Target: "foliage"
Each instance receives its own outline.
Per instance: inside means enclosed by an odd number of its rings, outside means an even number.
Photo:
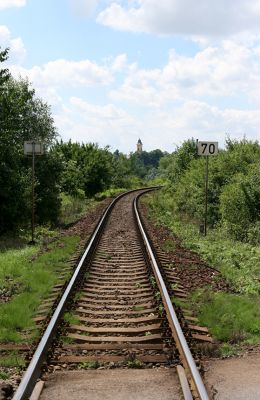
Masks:
[[[109,187],[112,180],[112,155],[107,148],[103,149],[100,149],[97,144],[82,144],[69,142],[64,144],[61,140],[60,144],[57,142],[53,150],[57,157],[62,160],[64,170],[62,175],[61,184],[62,191],[73,196],[78,196],[79,190],[83,190],[86,196],[90,197],[99,192]]]
[[[220,207],[221,221],[231,235],[238,239],[248,240],[257,244],[259,244],[259,230],[258,232],[260,221],[260,161],[250,166],[247,175],[241,174],[236,174],[231,182],[223,188],[220,198]]]
[[[30,161],[23,154],[23,143],[27,140],[39,140],[44,142],[48,147],[56,136],[56,132],[50,112],[49,106],[40,99],[36,97],[34,92],[27,80],[14,80],[6,69],[0,71],[0,206],[1,210],[0,223],[0,233],[8,230],[15,229],[20,226],[28,223],[30,212],[30,194],[31,182]],[[57,199],[57,183],[59,179],[59,165],[52,158],[50,154],[47,154],[36,162],[36,175],[37,183],[36,187],[37,201],[37,214],[40,222],[56,222],[59,206]],[[6,61],[9,52],[6,50],[0,53],[0,62]]]
[[[260,149],[258,143],[245,140],[239,142],[227,139],[227,150],[221,150],[217,157],[211,157],[209,161],[208,213],[208,220],[211,228],[220,224],[236,239],[247,241],[254,240],[253,235],[255,226],[260,219]],[[205,184],[205,158],[196,156],[196,145],[193,139],[186,142],[172,154],[161,159],[160,164],[160,170],[166,181],[166,189],[165,198],[171,194],[172,200],[172,206],[176,214],[187,220],[199,225],[203,222],[204,212]]]
[[[92,208],[96,204],[94,200],[85,198],[84,193],[80,194],[76,197],[63,193],[60,194],[61,206],[61,211],[59,217],[59,223],[62,225],[67,225],[72,223],[80,219],[84,214],[88,210]]]

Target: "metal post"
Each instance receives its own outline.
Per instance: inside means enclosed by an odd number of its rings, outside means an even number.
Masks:
[[[207,216],[208,210],[207,212],[208,206],[208,161],[209,157],[207,156],[206,156],[205,173],[205,206],[204,223],[204,234],[206,237],[207,233]]]
[[[34,238],[35,222],[35,142],[33,142],[32,145],[32,215],[31,224],[32,238],[31,243],[34,244],[35,242]]]

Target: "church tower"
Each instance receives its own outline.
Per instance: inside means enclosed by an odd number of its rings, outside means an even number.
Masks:
[[[142,144],[140,137],[137,143],[137,153],[141,154],[143,150],[143,142]]]

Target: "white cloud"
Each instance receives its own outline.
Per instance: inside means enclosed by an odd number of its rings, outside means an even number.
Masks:
[[[112,75],[108,67],[99,65],[96,63],[89,60],[77,61],[71,61],[60,59],[48,63],[41,67],[39,66],[35,66],[28,70],[14,67],[12,70],[16,76],[20,74],[23,76],[27,75],[31,81],[41,88],[44,87],[51,87],[55,88],[60,87],[85,87],[99,85],[108,85],[113,80]]]
[[[19,38],[12,38],[11,32],[9,30],[6,26],[2,25],[0,25],[0,40],[1,48],[4,49],[8,47],[9,49],[10,47],[9,58],[9,63],[15,64],[19,64],[23,62],[25,58],[26,54],[26,52],[22,39],[18,37]]]
[[[240,102],[245,102],[249,101],[258,104],[260,100],[260,52],[259,48],[248,48],[231,41],[224,41],[221,46],[209,47],[198,52],[193,56],[178,55],[175,51],[170,51],[168,63],[163,67],[155,69],[141,69],[135,64],[128,66],[127,73],[123,82],[120,86],[111,91],[110,95],[113,100],[131,102],[140,106],[157,108],[162,107],[173,102],[187,101],[189,99],[198,99],[205,100],[210,98],[216,100],[223,98],[228,99],[232,99],[232,97],[240,98]]]
[[[248,31],[252,32],[259,35],[260,31],[259,19],[260,17],[260,0],[220,0],[216,1],[206,0],[200,0],[195,2],[194,0],[163,0],[159,2],[156,0],[138,0],[134,1],[127,1],[128,5],[124,5],[113,2],[98,15],[97,20],[100,23],[118,30],[162,34],[178,34],[204,36],[217,36],[232,35]]]
[[[102,147],[112,143],[114,149],[117,147],[126,151],[130,142],[131,144],[134,139],[135,141],[136,121],[126,111],[112,104],[100,105],[92,104],[78,97],[72,97],[66,105],[56,114],[55,119],[57,126],[62,134],[63,138],[67,140],[71,138],[76,141],[91,142],[98,142]]]
[[[12,7],[22,7],[26,5],[26,0],[0,0],[0,10],[1,10]]]
[[[126,67],[127,61],[127,56],[126,54],[122,54],[116,57],[115,58],[112,63],[112,68],[113,72],[120,72]]]
[[[76,15],[81,16],[87,17],[92,15],[96,8],[98,3],[98,0],[69,0],[70,6],[72,10]]]

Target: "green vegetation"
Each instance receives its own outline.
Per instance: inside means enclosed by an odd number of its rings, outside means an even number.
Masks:
[[[21,368],[25,367],[26,363],[24,357],[20,355],[19,356],[16,352],[12,352],[8,355],[2,356],[0,358],[0,367],[17,367],[18,369]]]
[[[0,342],[15,342],[28,341],[28,338],[23,331],[28,330],[33,334],[29,341],[33,339],[38,332],[30,330],[35,327],[32,319],[35,311],[45,297],[47,297],[51,289],[56,282],[59,276],[59,271],[64,268],[64,264],[75,251],[76,247],[79,242],[79,237],[69,237],[65,237],[50,244],[48,246],[42,254],[37,254],[39,248],[26,247],[19,250],[6,250],[0,254],[0,289],[6,288],[12,296],[7,303],[0,304]]]
[[[95,369],[99,368],[99,364],[98,361],[88,361],[90,362],[84,362],[80,363],[79,362],[78,369]]]
[[[260,238],[258,233],[260,221],[260,148],[257,142],[251,142],[245,139],[239,142],[227,139],[225,150],[221,150],[218,156],[210,158],[209,170],[208,212],[209,222],[211,227],[221,226],[232,238],[253,244],[260,244]],[[203,222],[204,200],[205,159],[197,155],[196,142],[192,139],[187,141],[175,152],[161,159],[160,164],[160,170],[166,182],[164,198],[168,202],[164,209],[182,220],[194,223],[198,227]]]
[[[10,374],[4,371],[0,371],[0,378],[1,380],[5,380],[9,379],[10,375]]]
[[[140,311],[144,310],[144,306],[142,306],[134,305],[133,307],[132,305],[132,310],[135,311]]]
[[[152,195],[146,195],[146,201],[150,207],[151,217],[156,219],[157,223],[168,227],[178,236],[183,240],[183,244],[198,253],[211,265],[222,272],[222,273],[235,290],[241,293],[250,294],[256,294],[260,292],[260,281],[257,279],[260,275],[260,248],[250,244],[230,239],[228,233],[219,227],[215,229],[210,230],[207,237],[201,236],[198,231],[198,227],[187,220],[182,220],[180,216],[174,212],[171,206],[173,201],[168,199],[168,193],[158,192]]]
[[[215,292],[209,287],[205,289],[198,290],[191,295],[191,306],[198,316],[201,324],[208,326],[213,335],[220,341],[224,343],[220,349],[222,356],[228,356],[235,353],[237,349],[233,344],[260,342],[259,302],[260,284],[260,251],[259,244],[260,208],[260,149],[258,143],[245,140],[240,142],[227,140],[226,150],[221,150],[219,156],[210,158],[209,167],[209,230],[206,238],[199,233],[199,227],[203,223],[204,197],[205,159],[197,157],[196,142],[192,139],[186,142],[172,154],[160,159],[160,171],[164,179],[164,188],[157,193],[146,195],[144,200],[149,206],[150,216],[156,223],[167,227],[182,240],[183,245],[200,254],[207,263],[221,271],[231,287],[232,293]],[[165,242],[164,251],[175,251],[170,240]],[[172,301],[178,306],[187,308],[187,304],[173,298]]]
[[[79,318],[77,316],[70,312],[66,312],[68,313],[65,313],[63,318],[65,322],[69,323],[67,324],[75,325],[79,324]]]
[[[220,348],[220,354],[222,358],[227,358],[232,356],[237,355],[237,351],[236,346],[228,344],[229,343],[224,343]]]
[[[127,363],[128,368],[134,368],[139,369],[143,367],[143,365],[142,361],[141,361],[137,359],[133,359],[135,360],[129,361]]]
[[[228,342],[235,344],[241,342],[256,343],[260,343],[260,323],[259,312],[260,302],[259,298],[256,298],[227,293],[213,293],[207,290],[197,290],[192,297],[193,308],[199,313],[199,320],[202,325],[208,326],[210,330],[218,340]]]
[[[94,208],[97,203],[94,199],[86,199],[85,195],[76,197],[63,193],[62,192],[60,196],[61,202],[61,208],[59,218],[59,223],[63,225],[67,225],[73,223],[81,218],[85,214],[90,210]]]

